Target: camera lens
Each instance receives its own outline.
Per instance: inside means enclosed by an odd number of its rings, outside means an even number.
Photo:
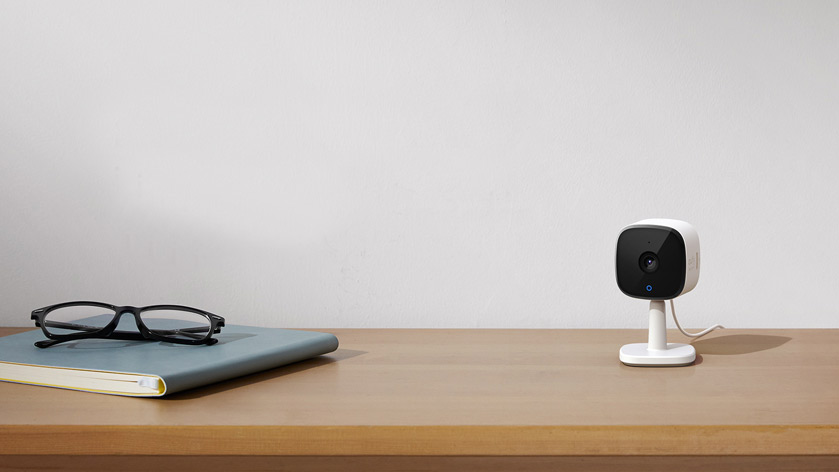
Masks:
[[[646,252],[641,255],[639,262],[641,269],[645,272],[650,273],[654,272],[658,269],[659,263],[658,256],[651,252]]]

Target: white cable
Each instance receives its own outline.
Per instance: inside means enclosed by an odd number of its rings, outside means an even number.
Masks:
[[[670,300],[671,313],[676,325],[682,334],[686,336],[694,338],[698,338],[703,336],[707,334],[716,329],[724,329],[724,326],[718,324],[708,328],[700,332],[696,333],[689,333],[684,330],[680,325],[677,319],[675,311],[673,299]]]

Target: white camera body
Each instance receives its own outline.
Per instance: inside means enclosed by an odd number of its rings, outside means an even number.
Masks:
[[[684,221],[672,219],[645,219],[632,224],[622,229],[618,237],[616,253],[616,277],[619,288],[630,297],[652,300],[670,300],[692,290],[698,282],[700,270],[700,249],[698,233],[693,226]]]
[[[616,246],[616,281],[622,292],[631,297],[650,300],[648,342],[623,345],[620,350],[619,359],[625,364],[632,366],[678,366],[689,365],[694,362],[696,355],[694,347],[689,344],[667,343],[666,336],[665,300],[671,300],[693,289],[698,281],[700,269],[700,251],[698,234],[692,225],[684,221],[671,219],[646,219],[627,226],[620,232]]]

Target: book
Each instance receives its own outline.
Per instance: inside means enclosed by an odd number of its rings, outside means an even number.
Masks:
[[[187,345],[153,341],[132,341],[101,339],[87,339],[62,343],[44,349],[33,346],[36,341],[46,339],[41,330],[34,330],[0,338],[0,381],[4,381],[116,395],[143,397],[158,397],[304,360],[337,350],[339,340],[332,334],[308,331],[233,325],[227,325],[216,335],[218,343],[214,345]]]

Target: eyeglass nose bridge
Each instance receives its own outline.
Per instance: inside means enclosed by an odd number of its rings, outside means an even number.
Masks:
[[[141,325],[140,312],[140,308],[132,306],[122,306],[120,307],[116,307],[116,314],[112,323],[115,330],[118,326],[124,314],[133,315],[134,320],[138,331],[142,331]]]

